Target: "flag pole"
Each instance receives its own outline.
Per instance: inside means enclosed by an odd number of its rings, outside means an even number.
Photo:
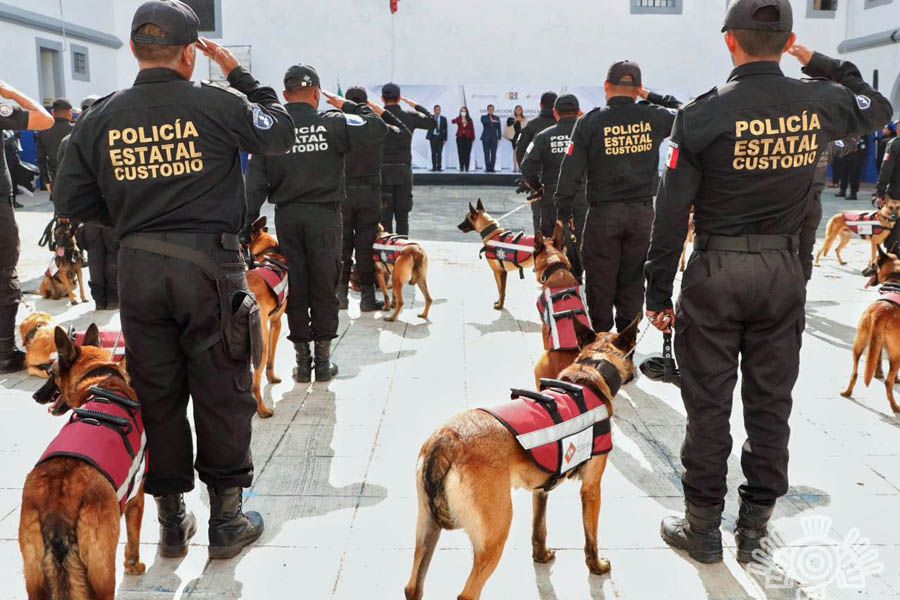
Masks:
[[[395,16],[392,12],[391,19],[391,76],[389,80],[394,81],[395,77],[395,62],[396,46],[395,23]]]

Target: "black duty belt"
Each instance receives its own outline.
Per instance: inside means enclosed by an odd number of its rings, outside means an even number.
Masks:
[[[702,251],[713,250],[746,253],[759,253],[765,251],[796,251],[799,246],[799,237],[787,235],[770,235],[754,234],[739,236],[728,236],[705,234],[697,234],[695,242],[695,249]]]
[[[240,243],[239,236],[234,234],[223,234],[181,233],[164,232],[166,233],[143,233],[130,235],[122,239],[120,243],[120,248],[129,248],[177,258],[196,264],[215,277],[221,274],[223,267],[205,251],[212,249],[220,248],[232,251],[240,251]]]
[[[643,204],[652,205],[653,197],[640,197],[638,198],[602,200],[598,200],[589,203],[592,208],[597,208],[612,205],[635,204],[633,205]]]

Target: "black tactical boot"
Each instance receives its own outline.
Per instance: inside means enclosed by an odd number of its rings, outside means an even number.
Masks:
[[[349,305],[349,300],[348,296],[349,292],[349,281],[342,280],[338,286],[337,295],[339,300],[340,310],[344,310],[348,309]]]
[[[724,504],[713,507],[700,507],[686,502],[686,518],[668,517],[664,518],[661,524],[661,538],[669,545],[675,548],[687,551],[690,557],[702,563],[710,563],[722,561],[723,555],[721,532],[719,528]]]
[[[260,514],[252,511],[245,514],[242,510],[242,489],[238,487],[216,489],[209,486],[210,506],[209,535],[209,558],[214,559],[229,559],[240,553],[243,548],[257,540],[263,532],[264,526],[263,520]]]
[[[309,383],[312,378],[312,356],[310,350],[309,342],[294,343],[297,366],[293,369],[293,378],[296,382],[303,383]]]
[[[775,503],[769,506],[753,503],[742,499],[740,503],[739,516],[735,530],[735,538],[737,545],[737,558],[739,562],[745,563],[753,561],[752,554],[754,550],[761,548],[761,540],[768,536],[767,524],[775,508]]]
[[[360,308],[361,312],[370,312],[382,310],[384,306],[383,302],[377,300],[375,286],[363,285],[361,288],[361,295]]]
[[[315,342],[315,373],[317,382],[325,382],[329,381],[338,374],[338,365],[331,360],[331,340],[321,340]]]
[[[4,374],[25,370],[25,353],[18,349],[15,344],[15,319],[18,308],[18,304],[13,304],[0,307],[0,373]]]
[[[171,494],[173,495],[159,496],[155,497],[158,513],[158,520],[160,527],[159,551],[161,556],[167,558],[179,558],[185,556],[188,551],[188,541],[196,533],[196,521],[194,515],[186,510],[182,494]]]

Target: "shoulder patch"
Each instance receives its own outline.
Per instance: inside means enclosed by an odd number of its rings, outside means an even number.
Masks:
[[[252,111],[254,127],[261,130],[269,130],[274,124],[274,119],[260,108],[259,106],[254,106]]]
[[[858,105],[861,110],[866,110],[870,107],[872,103],[871,99],[867,96],[863,95],[856,95],[856,101]]]
[[[365,119],[359,115],[342,113],[348,125],[353,126],[364,126],[366,123]]]
[[[3,118],[10,117],[14,113],[14,109],[12,105],[6,104],[2,104],[0,107],[0,117],[5,117]]]

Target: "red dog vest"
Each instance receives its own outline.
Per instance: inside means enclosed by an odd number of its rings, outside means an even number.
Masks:
[[[862,213],[850,212],[843,213],[847,226],[855,233],[859,234],[863,239],[867,239],[872,236],[889,230],[890,228],[884,227],[878,219],[878,212],[864,212]]]
[[[882,301],[889,302],[899,307],[900,307],[900,289],[895,285],[891,285],[880,288],[879,292],[881,296],[877,301]]]
[[[266,259],[265,261],[255,264],[252,272],[259,274],[276,297],[278,302],[275,312],[283,306],[287,299],[289,291],[288,269],[279,263],[275,262],[270,259]]]
[[[415,244],[414,242],[410,242],[405,235],[396,235],[396,234],[377,239],[373,246],[373,261],[380,262],[390,267],[394,266],[402,251],[406,246]]]
[[[525,235],[523,231],[507,231],[486,241],[481,251],[488,259],[493,259],[503,263],[510,263],[518,267],[533,257],[534,251],[534,237]]]
[[[125,340],[122,332],[100,332],[102,348],[111,351],[113,362],[119,362],[123,360],[125,356]],[[84,333],[77,333],[71,336],[77,346],[82,346],[85,335]]]
[[[549,331],[550,351],[575,351],[579,350],[574,322],[576,318],[589,328],[591,327],[583,298],[583,292],[580,286],[566,288],[549,288],[544,290],[537,300],[537,307],[543,322]]]
[[[533,461],[541,470],[554,475],[562,475],[597,455],[609,453],[612,447],[610,412],[604,401],[589,388],[562,381],[542,380],[542,392],[538,394],[520,390],[512,390],[512,402],[485,410],[508,428]],[[610,386],[615,388],[613,396],[619,387],[610,381]]]
[[[115,490],[123,512],[128,501],[135,496],[148,469],[145,433],[138,404],[125,396],[121,392],[92,388],[90,398],[79,408],[74,410],[74,414],[46,450],[37,464],[39,465],[52,458],[59,457],[68,457],[80,459],[92,465],[106,477]]]

